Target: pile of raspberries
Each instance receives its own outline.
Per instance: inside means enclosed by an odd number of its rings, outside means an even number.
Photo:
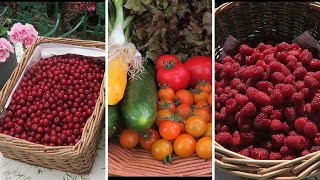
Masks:
[[[225,56],[221,62],[215,62],[215,133],[215,141],[228,149],[243,155],[254,159],[267,160],[290,160],[320,150],[320,133],[318,132],[320,116],[320,60],[314,59],[312,53],[307,49],[303,49],[297,43],[291,44],[283,42],[274,46],[261,43],[255,48],[250,47],[243,43],[239,48],[238,54],[232,56]]]

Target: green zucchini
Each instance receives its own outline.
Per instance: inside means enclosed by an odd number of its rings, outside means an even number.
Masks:
[[[121,103],[121,120],[123,120],[125,127],[141,132],[145,131],[152,126],[156,118],[157,114],[157,87],[155,79],[155,72],[154,63],[151,61],[144,63],[144,67],[147,73],[139,77],[141,78],[128,82],[124,96]]]
[[[111,138],[113,136],[120,121],[120,107],[118,103],[117,105],[109,106],[108,107],[108,138]]]

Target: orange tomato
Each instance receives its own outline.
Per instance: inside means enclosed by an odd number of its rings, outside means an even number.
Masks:
[[[157,126],[159,127],[162,121],[166,120],[164,119],[168,119],[168,120],[172,118],[173,116],[173,115],[169,109],[163,109],[157,112],[156,122],[155,120]]]
[[[175,95],[175,93],[173,89],[171,88],[164,87],[166,88],[161,88],[158,92],[158,99],[161,100],[165,99],[166,100],[173,100]]]
[[[196,85],[195,88],[195,89],[199,89],[199,88],[203,91],[209,94],[212,92],[212,86],[209,82],[203,81],[202,81]]]
[[[134,148],[139,142],[139,135],[137,131],[130,129],[125,129],[121,132],[120,136],[119,141],[122,146],[126,148]]]
[[[209,112],[211,112],[211,106],[209,105],[207,101],[199,101],[196,105],[196,109],[204,109],[208,111]]]
[[[190,106],[186,104],[182,104],[178,106],[177,105],[176,111],[175,111],[179,117],[184,118],[184,119],[189,117],[191,113],[191,111],[192,111]]]
[[[208,159],[212,157],[212,138],[210,137],[204,137],[202,138],[197,141],[195,149],[196,149],[196,154],[197,152],[198,156],[204,159]]]
[[[204,134],[203,133],[202,137],[212,137],[212,123],[207,123],[206,126],[206,130]]]
[[[206,123],[209,123],[210,121],[210,113],[205,109],[195,109],[193,112],[193,114],[198,116],[202,118]]]
[[[206,129],[206,124],[204,120],[201,117],[197,116],[192,116],[186,120],[185,127],[186,132],[190,135],[194,137],[199,137],[205,133]]]
[[[180,104],[186,104],[191,107],[193,103],[193,97],[192,93],[187,90],[181,90],[177,91],[175,95],[174,100],[180,102]]]
[[[208,101],[209,105],[213,106],[212,105],[212,93],[210,93],[208,97]]]
[[[199,92],[193,94],[194,102],[196,104],[201,101],[207,101],[209,96],[209,94],[203,91]]]
[[[193,137],[188,134],[180,134],[175,140],[173,144],[173,149],[177,156],[183,158],[190,157],[194,154],[195,150],[196,141]]]
[[[162,139],[158,139],[153,143],[151,151],[152,151],[152,155],[158,160],[161,161],[165,159],[166,157],[171,155],[173,151],[173,149],[172,145],[168,140]]]
[[[160,100],[158,103],[157,107],[158,111],[162,109],[168,109],[173,113],[175,110],[176,109],[175,104],[172,100]]]

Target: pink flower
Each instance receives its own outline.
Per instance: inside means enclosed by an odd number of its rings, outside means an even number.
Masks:
[[[20,23],[17,23],[12,26],[10,34],[10,40],[15,44],[19,42],[25,45],[25,47],[30,47],[31,44],[35,41],[38,36],[38,32],[36,30],[33,25],[27,23],[24,25]]]
[[[5,62],[6,60],[9,56],[9,55],[8,51],[4,48],[0,48],[0,62]]]
[[[12,47],[11,43],[4,38],[0,38],[0,48],[3,48],[12,53],[14,52],[13,45]]]

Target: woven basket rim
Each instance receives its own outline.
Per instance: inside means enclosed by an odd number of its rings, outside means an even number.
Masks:
[[[298,157],[292,160],[256,160],[249,157],[244,156],[232,151],[225,148],[221,145],[215,141],[215,164],[222,170],[234,175],[247,178],[260,179],[277,179],[281,180],[298,179],[305,178],[311,176],[315,174],[320,173],[320,150],[301,157]],[[259,2],[225,2],[215,9],[215,16],[220,15],[224,12],[242,5],[244,4],[257,3]],[[287,2],[290,3],[295,3],[308,6],[311,9],[315,11],[320,12],[320,2]]]

